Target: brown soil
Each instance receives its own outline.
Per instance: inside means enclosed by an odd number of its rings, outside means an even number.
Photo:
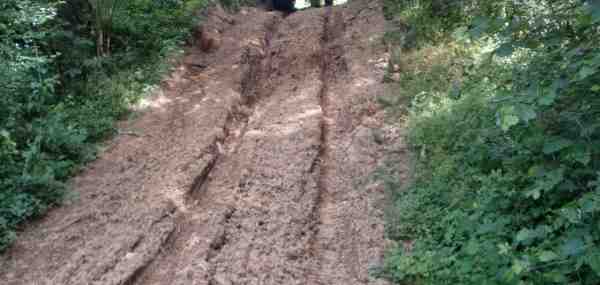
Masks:
[[[388,284],[369,276],[369,269],[381,264],[385,242],[383,224],[384,193],[381,186],[370,178],[383,159],[384,148],[395,139],[394,132],[384,126],[382,115],[374,100],[383,93],[381,59],[385,57],[385,47],[381,44],[384,22],[379,1],[355,0],[346,6],[302,11],[286,17],[279,13],[247,8],[231,16],[216,7],[210,11],[198,42],[187,53],[182,63],[165,83],[161,92],[149,100],[139,119],[120,126],[131,134],[117,137],[103,154],[71,183],[78,198],[67,205],[53,210],[44,218],[27,226],[19,240],[0,260],[0,278],[3,284],[189,284],[223,285],[246,284]],[[207,29],[216,44],[206,48]]]

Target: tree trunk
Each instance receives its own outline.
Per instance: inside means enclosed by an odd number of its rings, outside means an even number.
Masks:
[[[104,47],[103,49],[104,43],[104,34],[102,30],[98,28],[96,31],[97,37],[96,43],[97,55],[99,57],[103,56]]]
[[[112,25],[114,10],[118,1],[114,0],[89,0],[90,5],[94,11],[95,17],[94,19],[97,38],[96,40],[97,48],[97,56],[109,56],[111,47],[111,35]]]
[[[111,55],[111,36],[110,32],[107,32],[106,38],[106,42],[105,51],[104,55],[109,56]]]

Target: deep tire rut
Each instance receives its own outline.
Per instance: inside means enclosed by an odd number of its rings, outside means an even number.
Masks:
[[[385,241],[383,233],[383,202],[385,198],[381,186],[367,179],[381,161],[383,148],[374,141],[373,130],[382,126],[382,115],[371,105],[381,93],[383,72],[373,65],[386,51],[378,40],[383,34],[384,21],[377,1],[356,0],[345,6],[322,9],[311,9],[287,15],[245,7],[237,15],[229,15],[219,8],[209,9],[203,29],[214,32],[220,45],[209,52],[191,46],[179,67],[165,83],[164,89],[147,103],[147,108],[139,119],[124,125],[143,134],[139,137],[118,137],[104,154],[72,183],[81,198],[72,204],[52,211],[48,217],[27,229],[18,243],[1,260],[0,278],[10,284],[86,284],[261,285],[266,284],[309,285],[388,284],[369,276],[369,269],[381,263]]]
[[[322,16],[322,31],[320,45],[320,76],[321,88],[319,92],[319,103],[322,110],[322,117],[320,123],[321,133],[319,150],[319,154],[316,161],[318,164],[318,179],[317,183],[318,195],[315,202],[313,218],[315,223],[313,230],[313,236],[310,242],[310,250],[311,258],[315,260],[314,265],[307,275],[307,280],[315,284],[331,284],[324,281],[328,279],[323,269],[323,263],[328,263],[327,257],[321,254],[322,249],[319,244],[319,237],[321,228],[326,222],[328,213],[325,210],[328,206],[336,202],[332,194],[328,188],[329,170],[331,162],[331,146],[329,141],[331,136],[330,131],[333,117],[330,109],[330,85],[335,81],[337,77],[343,76],[347,69],[335,67],[346,67],[343,47],[335,45],[335,39],[344,33],[343,23],[336,22],[333,15],[333,9],[327,7],[325,12]]]
[[[319,103],[322,113],[320,124],[321,134],[320,139],[319,152],[315,162],[315,166],[311,168],[318,173],[317,185],[318,193],[315,201],[312,215],[314,223],[312,230],[312,236],[309,245],[310,258],[314,260],[314,264],[307,272],[306,279],[315,284],[324,284],[322,268],[325,261],[319,251],[321,250],[318,243],[320,226],[324,224],[323,220],[327,214],[323,210],[327,204],[334,203],[328,188],[327,184],[329,165],[331,163],[330,152],[330,127],[332,118],[330,112],[330,108],[329,87],[332,81],[339,75],[335,74],[336,71],[344,72],[347,70],[336,70],[332,67],[345,64],[343,61],[343,49],[331,45],[334,39],[343,31],[332,23],[332,16],[333,10],[328,7],[321,17],[322,29],[320,37],[320,52],[319,56],[320,60],[320,80]]]

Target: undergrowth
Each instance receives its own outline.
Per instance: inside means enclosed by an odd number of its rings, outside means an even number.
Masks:
[[[498,1],[449,1],[441,0],[419,1],[420,5],[411,5],[413,1],[386,0],[386,12],[389,18],[407,26],[400,29],[404,33],[416,30],[414,49],[398,51],[390,72],[399,72],[396,95],[381,101],[390,109],[408,117],[408,140],[412,154],[414,175],[409,185],[392,176],[387,177],[389,190],[393,193],[394,205],[389,212],[387,234],[398,245],[388,253],[382,275],[400,284],[600,284],[600,85],[600,50],[596,43],[600,39],[600,4],[596,1],[538,1],[534,2]],[[440,19],[435,7],[441,3],[449,4],[451,18]],[[402,48],[407,35],[387,35]]]
[[[44,214],[47,209],[62,204],[68,195],[67,180],[79,170],[83,164],[96,158],[98,144],[115,133],[114,122],[127,117],[131,105],[155,87],[164,73],[169,70],[173,58],[182,52],[181,48],[197,21],[196,12],[211,2],[203,0],[180,1],[176,0],[157,1],[143,0],[124,1],[102,0],[77,0],[57,1],[35,0],[7,0],[0,3],[0,94],[0,225],[0,252],[8,247],[16,238],[16,231],[23,221]],[[105,49],[103,54],[98,54],[93,4],[101,2],[115,5],[109,28],[112,41]]]

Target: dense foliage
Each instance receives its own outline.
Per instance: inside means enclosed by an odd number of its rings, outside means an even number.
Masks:
[[[65,181],[81,164],[94,158],[96,149],[94,144],[114,132],[113,122],[126,114],[128,106],[159,80],[161,73],[168,68],[166,57],[173,55],[186,37],[194,21],[194,12],[209,1],[199,0],[2,0],[0,6],[0,250],[6,247],[15,237],[14,230],[25,219],[43,213],[46,209],[63,201],[65,194]]]
[[[401,185],[397,178],[387,179],[388,185],[394,192],[394,208],[390,212],[389,234],[399,245],[389,254],[383,273],[396,282],[411,284],[600,284],[600,45],[600,1],[565,0],[511,1],[455,0],[409,1],[387,0],[386,14],[416,33],[416,50],[403,52],[397,64],[404,68],[400,80],[401,100],[390,99],[383,102],[392,106],[403,100],[411,100],[409,115],[409,140],[414,160],[414,176],[411,186]]]

